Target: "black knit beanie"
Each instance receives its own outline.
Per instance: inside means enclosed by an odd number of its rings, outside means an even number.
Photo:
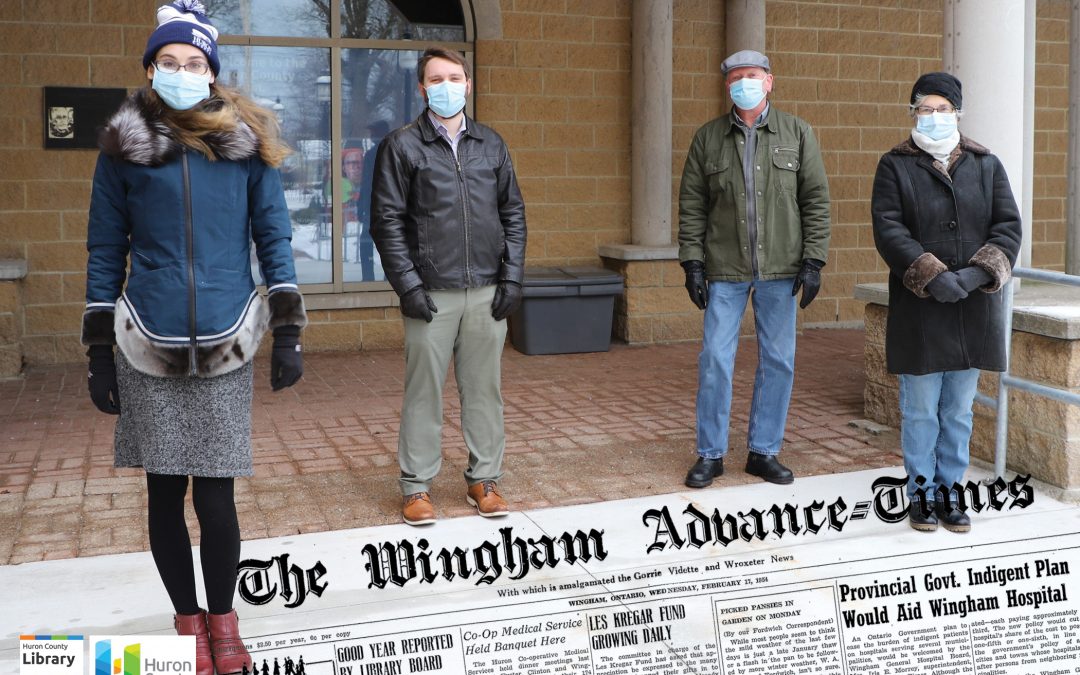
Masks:
[[[919,77],[912,88],[910,102],[913,106],[917,95],[939,95],[945,98],[957,109],[962,109],[962,97],[961,82],[953,75],[943,72],[930,72]]]

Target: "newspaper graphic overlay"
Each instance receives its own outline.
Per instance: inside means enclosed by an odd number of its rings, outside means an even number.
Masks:
[[[736,489],[640,499],[536,512],[459,532],[383,527],[401,537],[366,541],[346,562],[324,558],[317,565],[323,593],[302,606],[315,629],[267,631],[249,641],[260,675],[386,675],[417,673],[546,675],[560,673],[624,675],[857,673],[861,674],[950,673],[1054,674],[1080,672],[1080,509],[1056,503],[1041,508],[1023,476],[1008,483],[974,486],[967,496],[975,525],[970,535],[914,532],[904,518],[903,479],[868,480],[860,501],[796,487],[797,503],[761,503],[769,489]],[[358,605],[327,612],[317,611],[348,573]],[[300,609],[278,615],[278,625],[301,621]],[[278,583],[250,576],[243,582],[264,589]],[[295,566],[296,577],[311,576],[312,560]],[[854,491],[851,482],[826,481]]]

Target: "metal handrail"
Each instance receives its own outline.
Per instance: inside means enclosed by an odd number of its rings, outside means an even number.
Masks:
[[[1012,375],[1010,369],[1015,278],[1046,282],[1076,287],[1080,288],[1080,276],[1070,275],[1053,271],[1021,267],[1016,267],[1003,295],[1006,367],[1004,372],[1000,374],[996,399],[980,393],[976,395],[976,402],[996,409],[997,413],[995,434],[994,471],[996,477],[1004,478],[1006,463],[1008,424],[1008,389],[1013,388],[1060,401],[1070,405],[1080,406],[1080,395],[1069,391],[1041,384]]]

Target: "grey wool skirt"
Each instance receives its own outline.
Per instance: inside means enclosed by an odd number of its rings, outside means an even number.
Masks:
[[[117,349],[116,364],[121,410],[115,429],[114,462],[115,467],[142,467],[149,473],[211,477],[253,476],[251,441],[251,408],[253,392],[253,365],[250,361],[237,370],[212,378],[181,377],[173,378],[151,376],[136,370]]]

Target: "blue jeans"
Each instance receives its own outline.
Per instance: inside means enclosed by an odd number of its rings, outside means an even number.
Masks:
[[[771,456],[777,455],[781,449],[794,375],[796,328],[796,298],[791,294],[793,279],[779,279],[748,282],[710,282],[708,286],[708,303],[705,316],[703,346],[699,359],[699,387],[697,397],[697,451],[701,457],[712,459],[723,457],[728,451],[729,425],[732,397],[732,382],[740,324],[748,298],[752,298],[758,347],[758,361],[749,421],[748,444],[750,451]]]
[[[929,499],[940,484],[950,489],[954,483],[961,481],[969,462],[969,442],[972,430],[972,406],[977,389],[979,370],[970,369],[919,375],[899,375],[900,410],[902,415],[901,438],[905,469],[909,477],[907,491],[910,500],[918,487],[914,477],[921,476],[927,479],[923,486]]]

